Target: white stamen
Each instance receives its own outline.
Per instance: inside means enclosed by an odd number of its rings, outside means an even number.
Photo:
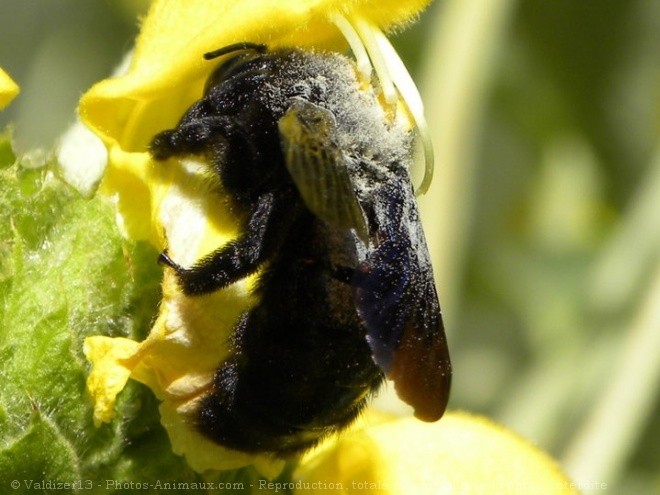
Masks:
[[[372,65],[376,74],[385,102],[389,105],[395,106],[401,99],[405,105],[413,121],[421,142],[424,155],[425,166],[424,177],[415,194],[420,195],[427,192],[432,179],[434,166],[434,153],[429,130],[425,120],[422,100],[415,84],[405,66],[396,51],[382,31],[377,26],[358,17],[348,19],[340,14],[334,14],[332,20],[345,37],[350,46],[356,60],[358,71],[366,77],[370,78]]]
[[[434,166],[434,155],[432,142],[429,130],[425,120],[423,103],[416,85],[396,51],[382,31],[375,30],[374,35],[380,49],[388,65],[389,73],[405,104],[412,117],[418,132],[423,148],[425,163],[425,170],[422,182],[415,193],[419,195],[427,192],[432,179]]]
[[[386,103],[390,105],[396,105],[399,99],[399,97],[389,71],[389,67],[387,61],[379,47],[376,35],[380,30],[371,24],[360,18],[353,18],[352,22],[369,55],[376,74]]]
[[[340,14],[334,14],[331,18],[332,21],[342,33],[348,43],[355,58],[358,71],[367,81],[371,81],[372,65],[364,45],[357,32],[346,18]]]

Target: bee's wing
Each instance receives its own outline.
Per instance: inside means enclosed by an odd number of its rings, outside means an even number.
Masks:
[[[354,291],[357,310],[367,329],[367,338],[376,363],[394,383],[398,396],[414,407],[416,417],[426,421],[435,421],[442,416],[448,399],[451,375],[451,366],[436,292],[425,242],[412,243],[409,228],[420,228],[406,220],[399,207],[407,201],[415,201],[411,191],[394,189],[381,192],[383,201],[371,206],[381,210],[382,220],[389,225],[373,236],[378,245],[356,269],[351,281]],[[337,228],[352,229],[366,242],[368,237],[366,222],[341,150],[333,141],[335,122],[331,113],[316,104],[301,101],[294,104],[278,122],[286,165],[306,206],[317,216]]]
[[[332,114],[318,105],[305,101],[295,102],[278,123],[286,166],[307,208],[318,217],[339,229],[354,229],[359,236],[366,241],[367,233],[366,223],[351,180],[341,149],[333,143],[332,134],[336,124]]]
[[[375,361],[393,382],[398,396],[414,408],[416,417],[425,421],[435,421],[443,415],[449,396],[451,377],[451,364],[436,291],[430,266],[425,267],[420,265],[419,249],[427,250],[425,245],[413,247],[408,237],[403,235],[387,240],[380,244],[358,268],[352,280],[358,311],[367,328],[367,338],[372,350]]]

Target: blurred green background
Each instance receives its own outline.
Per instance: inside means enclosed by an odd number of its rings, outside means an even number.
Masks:
[[[660,150],[658,136],[660,120],[660,2],[653,0],[447,0],[437,2],[421,17],[421,22],[393,39],[420,86],[435,141],[437,173],[429,194],[420,200],[445,315],[455,371],[451,407],[486,414],[551,452],[577,482],[607,483],[610,493],[660,494],[660,402]],[[138,28],[136,17],[149,2],[97,0],[0,0],[0,64],[21,87],[21,95],[0,115],[0,128],[12,122],[17,150],[51,149],[74,118],[77,99],[94,82],[106,76],[130,49]]]

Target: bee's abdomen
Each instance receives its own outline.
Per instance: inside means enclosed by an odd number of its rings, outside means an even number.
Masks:
[[[241,317],[234,331],[234,355],[220,366],[216,373],[211,393],[202,401],[197,420],[199,431],[219,444],[245,452],[270,452],[281,456],[306,450],[323,438],[344,428],[358,416],[369,398],[384,381],[383,373],[373,360],[371,351],[365,337],[365,329],[355,310],[351,288],[346,282],[334,279],[327,253],[336,253],[336,247],[327,245],[328,233],[322,233],[325,243],[315,243],[314,229],[306,225],[308,246],[301,245],[301,237],[295,234],[296,246],[285,245],[281,252],[285,253],[262,274],[258,303]]]

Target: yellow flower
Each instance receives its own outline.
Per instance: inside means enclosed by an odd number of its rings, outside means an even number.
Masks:
[[[19,88],[14,82],[7,74],[7,73],[0,69],[0,109],[2,109],[9,104],[14,97],[19,93]]]
[[[130,67],[124,75],[97,83],[81,100],[79,112],[84,123],[102,139],[109,151],[108,164],[100,191],[116,200],[120,226],[129,238],[150,240],[160,250],[166,248],[176,261],[186,267],[236,236],[237,226],[218,194],[209,192],[205,167],[193,161],[155,163],[145,148],[156,133],[175,126],[186,109],[201,97],[205,81],[217,63],[204,61],[202,54],[233,43],[246,41],[278,46],[297,46],[344,50],[350,45],[366,81],[370,80],[373,62],[385,100],[391,107],[400,104],[399,95],[405,95],[405,108],[414,121],[422,121],[421,101],[408,75],[382,32],[409,22],[430,0],[316,0],[296,1],[274,0],[162,0],[154,2],[143,24]],[[148,385],[162,402],[160,413],[175,452],[185,455],[190,465],[199,472],[209,469],[230,469],[255,463],[264,474],[273,475],[283,466],[280,461],[237,453],[211,443],[193,429],[185,415],[204,392],[220,362],[226,357],[228,340],[236,320],[249,304],[251,278],[209,295],[193,298],[182,295],[170,270],[165,273],[160,314],[148,338],[142,343],[98,336],[87,339],[84,351],[94,366],[87,384],[95,403],[95,423],[108,422],[114,415],[115,398],[130,377]]]
[[[479,495],[490,494],[523,495],[578,494],[577,486],[566,478],[552,459],[516,435],[482,417],[449,412],[437,423],[423,423],[412,418],[396,419],[367,416],[358,427],[340,437],[337,442],[326,444],[308,455],[293,474],[292,487],[297,495],[319,493],[356,494],[377,493],[382,495],[425,494]]]

